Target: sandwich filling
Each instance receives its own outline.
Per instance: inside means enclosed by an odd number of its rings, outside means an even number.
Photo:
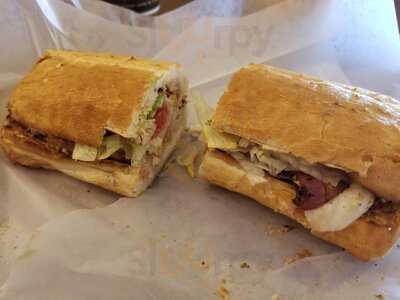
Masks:
[[[106,130],[100,147],[93,147],[86,145],[75,143],[25,126],[12,118],[12,116],[8,116],[8,121],[5,127],[11,129],[18,134],[18,137],[45,148],[49,151],[61,154],[75,160],[95,162],[96,161],[111,161],[129,166],[135,166],[148,159],[154,167],[159,163],[164,144],[168,141],[172,133],[170,129],[172,123],[182,115],[181,112],[186,103],[186,95],[181,95],[178,86],[173,88],[166,85],[158,89],[156,98],[145,107],[139,117],[137,133],[134,138],[127,138]]]
[[[337,231],[344,229],[368,211],[374,203],[375,197],[372,193],[360,185],[351,181],[345,172],[341,170],[332,168],[319,164],[309,164],[302,159],[293,156],[289,154],[268,150],[263,150],[262,146],[247,141],[245,142],[249,145],[245,148],[239,146],[236,150],[229,149],[217,148],[232,156],[247,173],[247,176],[251,183],[255,185],[265,181],[265,175],[267,174],[292,185],[296,192],[296,197],[292,200],[298,208],[303,210],[306,218],[312,229],[320,232]]]
[[[253,186],[267,181],[264,176],[268,175],[288,183],[296,190],[296,196],[293,200],[294,204],[303,211],[311,229],[320,232],[329,232],[342,230],[375,207],[377,203],[387,203],[387,201],[380,199],[363,186],[351,180],[345,170],[332,166],[328,166],[321,164],[311,164],[303,159],[287,153],[281,152],[274,148],[256,143],[240,137],[219,132],[212,128],[211,123],[212,111],[201,98],[197,97],[195,103],[198,118],[202,126],[203,137],[209,148],[222,151],[232,157],[246,173],[246,177]]]

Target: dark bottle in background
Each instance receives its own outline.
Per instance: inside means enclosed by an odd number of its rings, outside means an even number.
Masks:
[[[149,14],[157,12],[160,6],[159,4],[159,0],[101,0],[115,5],[116,5],[132,10],[138,13]]]

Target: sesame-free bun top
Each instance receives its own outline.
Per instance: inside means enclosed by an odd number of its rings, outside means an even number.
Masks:
[[[217,130],[239,136],[265,146],[270,149],[287,153],[300,157],[311,163],[320,163],[345,170],[356,180],[380,196],[392,201],[400,201],[400,138],[400,103],[390,97],[362,89],[318,79],[268,66],[260,65],[250,65],[236,72],[219,102],[211,124]]]
[[[134,128],[139,115],[148,98],[155,96],[157,87],[168,78],[177,76],[179,67],[177,64],[128,56],[119,56],[107,54],[88,53],[72,51],[48,51],[37,63],[29,74],[21,81],[12,94],[9,105],[10,114],[12,118],[29,127],[78,143],[94,146],[100,145],[106,129],[127,137],[134,136]]]

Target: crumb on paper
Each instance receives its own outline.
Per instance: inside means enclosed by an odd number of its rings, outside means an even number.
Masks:
[[[271,300],[280,300],[279,295],[275,294],[271,297]]]
[[[287,257],[284,258],[285,265],[289,265],[297,261],[313,255],[312,252],[307,249],[303,249],[299,251],[293,256]]]
[[[266,233],[269,235],[274,236],[279,235],[290,232],[291,231],[295,229],[296,227],[292,225],[286,224],[284,226],[280,226],[269,224],[266,227]]]
[[[225,286],[224,286],[226,282],[224,279],[222,279],[220,284],[217,290],[217,291],[219,295],[222,300],[228,300],[230,299],[230,295],[229,290],[227,290]]]
[[[207,262],[203,260],[203,262],[202,260],[200,264],[202,268],[207,269],[209,268],[209,266]]]
[[[242,262],[240,266],[242,268],[250,268],[250,265],[246,262]]]
[[[374,298],[378,299],[383,300],[386,298],[381,294],[378,294],[374,296],[376,297]]]
[[[286,224],[282,227],[284,227],[284,232],[289,232],[293,230],[294,228],[295,230],[295,226],[293,225]]]
[[[7,221],[0,223],[0,236],[7,232],[8,229],[9,231],[10,226],[8,221]]]

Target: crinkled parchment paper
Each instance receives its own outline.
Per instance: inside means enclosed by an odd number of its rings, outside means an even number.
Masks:
[[[242,299],[268,299],[278,295],[280,299],[381,299],[400,299],[400,249],[396,248],[384,260],[374,263],[359,262],[341,250],[311,236],[298,225],[247,198],[210,185],[201,180],[189,177],[183,169],[172,164],[160,176],[145,194],[135,199],[123,198],[55,172],[29,169],[13,165],[0,155],[0,187],[3,192],[0,207],[0,281],[0,299]],[[174,60],[184,65],[194,87],[203,94],[210,105],[215,105],[232,73],[242,65],[252,62],[267,63],[342,82],[358,83],[399,97],[399,83],[395,76],[400,70],[398,47],[391,36],[394,24],[371,24],[367,31],[362,30],[365,18],[373,18],[393,13],[393,7],[385,2],[378,13],[374,1],[248,1],[264,8],[253,13],[247,5],[238,7],[233,1],[220,1],[232,7],[230,17],[213,14],[211,9],[196,13],[200,0],[162,16],[147,18],[104,4],[87,0],[7,0],[0,2],[1,20],[0,94],[1,118],[5,116],[7,98],[11,90],[36,59],[48,48],[66,48],[135,54]],[[391,63],[371,64],[364,57],[376,57],[375,51],[379,51],[382,62],[391,59]],[[361,49],[373,49],[371,54],[355,55]],[[351,41],[351,31],[360,33]],[[357,60],[357,64],[351,65],[351,57]],[[190,124],[194,123],[190,106]]]

